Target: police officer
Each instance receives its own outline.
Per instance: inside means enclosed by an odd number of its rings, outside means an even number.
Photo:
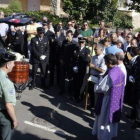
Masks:
[[[4,51],[1,48],[0,53],[0,140],[11,140],[11,130],[17,127],[18,125],[18,121],[16,116],[14,107],[16,104],[16,97],[14,85],[8,77],[7,73],[11,72],[14,65],[15,55],[9,53]]]
[[[72,68],[72,64],[74,53],[74,51],[78,48],[77,46],[77,42],[73,40],[72,41],[73,36],[73,32],[70,30],[69,29],[66,33],[66,40],[64,40],[62,44],[62,48],[60,52],[60,56],[61,70],[60,86],[60,90],[59,94],[63,94],[65,89],[64,90],[65,86],[65,81],[66,75],[69,80],[68,92],[71,94],[72,92],[72,79],[73,81],[72,72],[73,74]]]
[[[50,75],[49,82],[49,86],[52,86],[54,82],[54,77],[55,69],[56,67],[57,80],[57,84],[59,87],[60,83],[60,49],[61,51],[63,41],[65,38],[62,34],[61,36],[60,28],[59,26],[55,26],[54,28],[55,32],[55,36],[51,36],[50,39],[50,57],[49,61],[50,67]]]
[[[19,53],[22,54],[23,54],[23,47],[22,49],[23,45],[24,39],[21,29],[20,31],[20,26],[16,26],[14,27],[16,32],[15,33],[13,40],[13,42],[11,42],[14,47],[14,51]]]
[[[76,102],[80,102],[81,100],[80,94],[80,90],[82,86],[84,77],[86,73],[86,68],[90,61],[90,50],[85,46],[86,40],[86,39],[82,37],[80,38],[79,39],[79,49],[74,52],[73,68],[73,82],[74,88],[73,86],[74,90],[74,98],[78,101]]]
[[[40,66],[41,70],[41,84],[42,88],[45,88],[46,86],[45,82],[47,73],[47,67],[49,60],[49,51],[50,51],[48,39],[45,35],[44,37],[44,28],[42,27],[38,27],[37,30],[37,36],[31,39],[31,40],[32,56],[31,54],[32,58],[32,63],[33,67],[32,72],[32,79],[33,77],[32,86],[28,89],[32,90],[33,89],[35,85],[36,77],[37,70]]]

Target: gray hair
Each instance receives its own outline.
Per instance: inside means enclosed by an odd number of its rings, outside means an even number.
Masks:
[[[103,51],[104,51],[104,47],[103,44],[99,43],[97,45],[98,49],[99,48]]]
[[[117,60],[119,60],[123,61],[125,57],[124,53],[122,52],[118,52],[114,55],[116,55]]]

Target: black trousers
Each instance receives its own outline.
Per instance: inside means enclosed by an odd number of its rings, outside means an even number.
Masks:
[[[136,84],[135,86],[134,84],[134,91],[133,89],[134,93],[133,91],[132,101],[133,99],[132,105],[133,109],[131,111],[131,115],[135,118],[136,122],[140,123],[140,88],[139,90],[140,84]]]
[[[76,99],[80,98],[80,92],[83,82],[86,72],[86,69],[82,69],[80,70],[79,68],[78,73],[74,73],[73,71],[73,82],[74,96],[75,100]]]
[[[61,65],[60,68],[60,74],[61,72],[60,76],[61,74],[60,83],[60,91],[64,92],[65,88],[65,78],[67,77],[69,80],[68,90],[71,94],[72,90],[73,86],[72,88],[73,84],[73,73],[72,66],[68,64],[65,64],[65,63]]]
[[[39,63],[37,64],[33,64],[32,74],[33,82],[32,80],[32,85],[34,85],[35,87],[36,83],[36,76],[38,68],[42,69],[41,70],[41,85],[44,86],[46,85],[47,69],[47,65],[48,67],[47,63]]]
[[[50,67],[50,72],[49,83],[52,84],[54,83],[54,79],[55,71],[56,70],[57,86],[58,85],[59,87],[60,83],[60,63],[58,62],[50,62],[50,66],[49,69]]]
[[[0,111],[0,140],[11,140],[11,133],[12,127],[11,120],[6,110],[4,111]]]
[[[90,106],[94,107],[95,100],[94,93],[95,95],[94,90],[94,83],[93,83],[89,81],[88,84],[88,91],[90,98]]]

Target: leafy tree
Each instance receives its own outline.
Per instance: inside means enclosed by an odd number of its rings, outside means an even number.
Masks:
[[[140,12],[140,0],[131,0],[132,2],[126,5],[129,6],[129,10],[137,10],[135,11]]]
[[[86,15],[86,12],[89,5],[89,1],[91,0],[63,0],[64,5],[63,10],[67,13],[69,14],[70,18],[80,19],[81,17],[82,15],[82,17]]]
[[[8,7],[10,10],[15,10],[20,12],[21,10],[22,12],[22,7],[20,1],[18,0],[10,0],[10,3]]]

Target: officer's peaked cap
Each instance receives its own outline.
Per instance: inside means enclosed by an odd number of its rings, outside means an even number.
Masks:
[[[57,32],[61,31],[60,30],[60,26],[56,26],[58,25],[54,26],[54,30]]]
[[[78,38],[79,42],[86,42],[86,39],[84,37],[80,37]]]
[[[43,26],[48,26],[49,24],[49,22],[45,21],[43,22]]]
[[[42,33],[44,33],[44,28],[42,27],[38,27],[37,30],[37,32]]]
[[[13,54],[4,50],[5,49],[0,49],[0,62],[3,61],[7,62],[16,60],[16,56]]]

